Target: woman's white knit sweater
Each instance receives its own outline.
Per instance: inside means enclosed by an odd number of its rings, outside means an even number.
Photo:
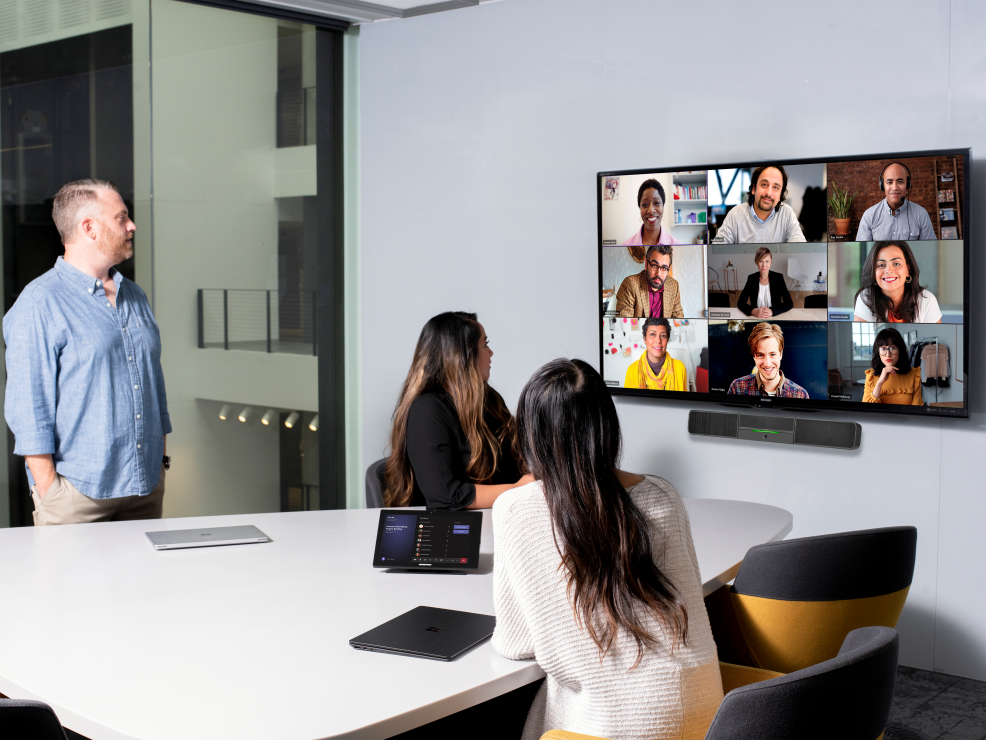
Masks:
[[[565,573],[553,538],[549,511],[539,481],[504,493],[492,507],[495,544],[494,593],[497,622],[492,640],[495,650],[510,659],[536,659],[548,676],[531,706],[522,739],[535,740],[552,728],[618,740],[699,739],[703,737],[723,697],[716,651],[702,595],[702,587],[687,514],[678,492],[665,480],[651,476],[627,490],[649,524],[655,563],[685,598],[688,614],[687,645],[678,644],[672,653],[665,631],[650,612],[639,611],[650,634],[662,636],[657,645],[645,649],[638,667],[629,670],[636,659],[636,642],[623,630],[603,658],[585,629],[580,629],[566,591]]]

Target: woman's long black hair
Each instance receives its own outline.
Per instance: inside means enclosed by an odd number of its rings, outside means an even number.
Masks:
[[[871,363],[871,368],[876,375],[882,374],[884,366],[879,353],[880,348],[886,346],[895,346],[898,350],[898,358],[895,364],[899,376],[909,373],[912,369],[906,345],[901,334],[896,329],[888,327],[880,331],[874,339]]]
[[[603,655],[607,652],[620,629],[625,629],[637,641],[637,665],[645,647],[658,641],[643,625],[642,616],[649,611],[656,615],[671,638],[671,649],[687,638],[688,616],[684,598],[655,564],[651,539],[646,520],[616,476],[622,443],[618,416],[608,389],[595,369],[581,360],[557,359],[540,368],[523,388],[517,410],[518,440],[522,456],[534,477],[542,482],[551,517],[554,539],[566,573],[569,597],[579,624],[585,628]]]
[[[917,298],[925,288],[919,285],[920,270],[909,246],[906,241],[879,241],[874,244],[866,258],[861,273],[861,287],[855,297],[862,295],[864,305],[882,322],[888,321],[888,314],[892,312],[898,321],[906,323],[914,323],[917,312]],[[883,293],[876,283],[875,272],[875,265],[879,251],[890,246],[897,246],[902,252],[909,272],[910,282],[905,284],[904,293],[899,305],[895,308],[891,299]]]

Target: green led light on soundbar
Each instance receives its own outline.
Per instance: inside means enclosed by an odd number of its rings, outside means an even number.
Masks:
[[[758,429],[752,429],[751,432],[766,433],[775,434],[780,433],[779,431],[775,431]]]

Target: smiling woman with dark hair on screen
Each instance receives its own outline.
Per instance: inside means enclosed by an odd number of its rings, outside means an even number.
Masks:
[[[680,244],[661,225],[665,203],[665,192],[662,185],[655,179],[648,179],[641,184],[638,190],[637,200],[642,226],[624,242],[622,246],[657,245],[673,245]]]
[[[538,370],[523,389],[517,411],[518,437],[521,453],[536,481],[501,495],[492,511],[496,545],[493,579],[496,626],[492,641],[494,649],[507,659],[536,659],[547,675],[528,713],[522,740],[535,740],[552,727],[620,740],[697,739],[703,738],[723,696],[716,650],[706,612],[687,510],[674,486],[659,477],[629,474],[618,469],[621,447],[619,419],[610,392],[596,370],[581,360],[557,359]]]
[[[858,322],[928,323],[941,323],[942,314],[935,296],[919,284],[920,270],[907,241],[878,241],[873,246],[865,261],[861,274],[861,287],[855,297],[854,320]]]
[[[863,402],[899,405],[923,405],[920,368],[911,368],[906,345],[900,333],[895,328],[886,328],[878,333],[874,341],[870,368],[865,371],[865,381]]]

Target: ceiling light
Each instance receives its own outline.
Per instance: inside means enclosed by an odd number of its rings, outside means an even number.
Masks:
[[[276,411],[273,409],[268,409],[262,418],[261,423],[266,426],[270,425],[276,419],[277,415]]]
[[[248,421],[252,413],[252,407],[244,407],[238,416],[239,421],[244,423]]]
[[[309,429],[314,432],[318,432],[319,417],[317,413],[311,421],[309,425]]]
[[[294,424],[297,422],[300,417],[299,413],[295,411],[292,411],[287,418],[284,423],[286,428],[293,428]]]
[[[219,413],[219,418],[224,421],[226,421],[230,413],[230,408],[229,404],[224,404],[221,409]]]

